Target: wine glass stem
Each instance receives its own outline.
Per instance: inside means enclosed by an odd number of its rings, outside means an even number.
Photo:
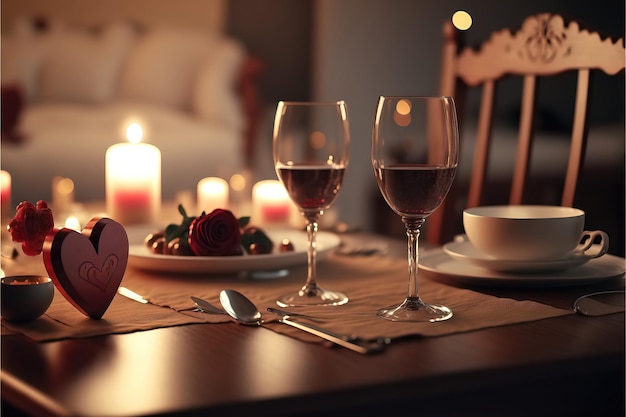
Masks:
[[[419,246],[418,243],[421,225],[422,225],[425,219],[413,219],[403,218],[402,220],[405,225],[408,242],[407,240],[408,250],[408,290],[407,301],[416,301],[419,299],[418,292],[418,250]]]
[[[305,214],[305,217],[307,224],[308,244],[307,259],[308,270],[306,283],[302,291],[308,293],[315,293],[317,288],[316,277],[316,266],[317,264],[316,259],[317,255],[316,246],[316,239],[318,228],[318,222],[319,214]]]

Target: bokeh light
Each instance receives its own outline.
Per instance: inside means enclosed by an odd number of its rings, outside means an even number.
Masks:
[[[321,149],[325,146],[326,142],[326,136],[323,132],[317,131],[315,131],[310,134],[309,141],[310,145],[312,149]]]
[[[452,22],[455,27],[460,30],[468,30],[472,25],[472,17],[468,12],[463,10],[459,10],[454,13],[452,17]]]
[[[403,99],[399,100],[396,106],[394,114],[394,119],[395,123],[399,126],[404,127],[408,126],[411,122],[411,103],[407,100]]]
[[[63,178],[56,183],[57,189],[57,190],[60,194],[65,195],[70,195],[74,190],[74,181],[69,178]]]
[[[229,182],[232,189],[236,191],[241,191],[245,189],[247,184],[246,183],[246,178],[241,174],[235,174],[233,175],[232,175]]]

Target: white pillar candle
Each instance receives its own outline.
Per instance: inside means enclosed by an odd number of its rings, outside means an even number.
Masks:
[[[264,180],[256,183],[253,187],[252,194],[253,214],[251,218],[251,224],[267,227],[288,226],[290,218],[295,207],[283,185],[278,180]]]
[[[216,177],[208,177],[200,180],[197,185],[197,214],[200,215],[204,210],[207,214],[218,208],[223,209],[229,209],[229,186],[226,180]]]
[[[11,199],[11,177],[8,171],[4,170],[0,170],[0,215],[3,219],[6,218],[10,218],[14,215]]]
[[[112,145],[106,152],[106,202],[108,215],[115,220],[123,224],[149,223],[157,221],[160,215],[161,203],[161,154],[158,148],[152,145],[139,143],[142,137],[141,127],[137,124],[131,124],[127,131],[127,137],[130,143],[123,143]]]

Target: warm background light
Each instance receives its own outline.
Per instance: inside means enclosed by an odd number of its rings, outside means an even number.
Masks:
[[[243,191],[246,187],[247,186],[246,179],[242,174],[236,174],[232,175],[229,182],[232,189],[236,191]]]
[[[59,213],[67,213],[71,211],[71,207],[74,202],[74,190],[75,188],[73,179],[57,176],[52,179],[52,201],[53,209]]]
[[[411,104],[409,101],[405,100],[399,100],[396,106],[396,112],[397,112],[402,115],[406,115],[410,113],[411,109]]]
[[[58,191],[62,194],[67,195],[71,194],[74,190],[74,181],[69,178],[63,178],[58,181],[57,186]]]
[[[310,134],[309,140],[311,148],[316,149],[321,149],[325,146],[326,140],[326,136],[323,132],[317,131],[315,131]]]
[[[471,15],[467,12],[462,10],[459,10],[453,14],[452,18],[452,22],[455,27],[460,30],[468,30],[472,25],[472,19]]]
[[[394,119],[395,123],[399,126],[404,127],[408,126],[411,122],[411,103],[406,100],[400,100],[396,105],[394,115]]]

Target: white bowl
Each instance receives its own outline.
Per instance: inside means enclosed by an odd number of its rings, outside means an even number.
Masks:
[[[575,208],[556,206],[524,205],[503,205],[501,206],[485,206],[466,209],[463,213],[463,223],[466,235],[476,249],[497,259],[521,261],[551,260],[560,259],[572,254],[580,242],[584,231],[585,217],[585,211]]]

